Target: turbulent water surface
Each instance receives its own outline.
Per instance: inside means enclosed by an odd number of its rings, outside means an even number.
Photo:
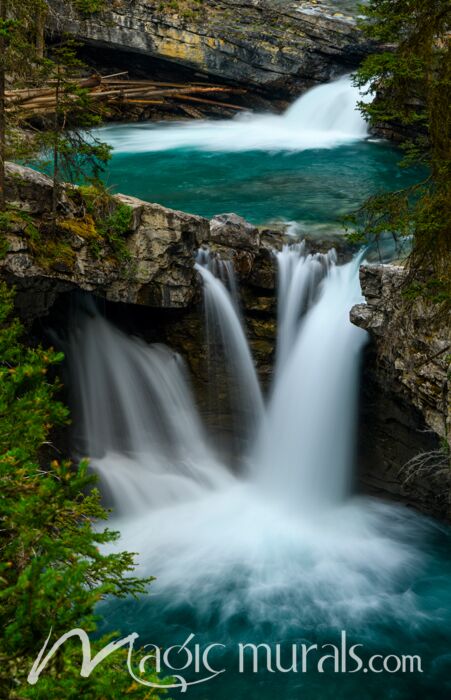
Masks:
[[[301,245],[292,245],[279,253],[279,316],[278,359],[272,388],[264,400],[232,293],[204,253],[196,265],[203,279],[207,319],[219,329],[226,351],[226,375],[241,400],[234,408],[243,449],[238,467],[213,443],[196,408],[183,361],[168,349],[128,338],[98,315],[81,315],[72,336],[72,369],[82,411],[82,450],[92,455],[94,466],[115,509],[113,525],[122,532],[121,547],[139,552],[139,572],[158,576],[149,596],[137,602],[107,603],[103,605],[103,630],[138,631],[141,641],[165,647],[183,643],[191,634],[202,649],[211,642],[225,645],[213,656],[215,668],[227,668],[223,676],[187,690],[194,698],[311,698],[388,697],[400,700],[424,697],[444,698],[449,695],[450,594],[449,530],[400,506],[353,495],[352,464],[360,350],[367,337],[348,322],[351,304],[359,301],[358,260],[337,268],[333,255],[305,256]],[[336,675],[330,662],[324,675],[312,669],[307,674],[260,671],[254,675],[251,663],[238,673],[238,643],[280,645],[283,663],[289,665],[291,644],[338,644],[343,630],[350,644],[361,644],[363,662],[374,654],[421,654],[424,674],[373,674],[368,688],[363,673]],[[192,682],[204,676],[188,671],[182,676]]]
[[[103,630],[138,631],[142,641],[165,647],[185,641],[191,634],[200,645],[218,643],[214,666],[227,669],[218,679],[191,687],[186,694],[196,698],[347,700],[351,698],[406,700],[450,697],[451,627],[450,530],[403,507],[355,495],[353,474],[360,353],[367,335],[349,323],[349,309],[361,300],[358,278],[359,259],[338,267],[334,254],[307,256],[299,243],[278,252],[278,354],[271,388],[262,392],[239,311],[239,293],[230,264],[216,260],[204,249],[194,262],[204,289],[205,341],[212,357],[220,346],[224,372],[209,376],[210,360],[204,368],[214,394],[223,393],[224,385],[215,385],[215,375],[228,382],[239,456],[217,447],[197,408],[185,362],[168,348],[127,337],[96,313],[82,314],[74,324],[69,355],[79,414],[78,449],[91,455],[103,489],[114,508],[113,525],[123,533],[120,546],[139,553],[139,572],[156,576],[150,595],[138,601],[109,602],[102,605]],[[340,81],[303,97],[284,117],[250,117],[244,120],[186,125],[113,127],[103,131],[116,148],[111,177],[130,193],[206,214],[229,208],[260,222],[279,216],[317,224],[331,222],[378,186],[393,186],[396,156],[386,145],[365,143],[366,127],[354,110],[356,95],[347,81]],[[289,654],[291,644],[338,644],[344,629],[350,644],[360,644],[363,661],[373,654],[421,654],[423,673],[339,674],[327,663],[325,673],[237,670],[237,645],[244,642],[281,644],[282,654]],[[199,677],[187,671],[189,681]]]

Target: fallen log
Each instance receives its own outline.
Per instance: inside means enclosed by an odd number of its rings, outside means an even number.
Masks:
[[[204,117],[203,113],[199,110],[191,106],[185,105],[181,104],[183,105],[179,105],[180,109],[192,118],[199,119],[205,118]]]
[[[127,75],[126,71],[106,76],[96,74],[73,82],[74,86],[87,89],[91,98],[93,111],[98,112],[94,104],[102,102],[116,106],[131,104],[154,105],[164,105],[169,108],[178,108],[191,116],[198,118],[204,115],[193,106],[179,105],[179,102],[191,102],[235,110],[246,110],[242,106],[224,101],[230,94],[246,94],[246,89],[220,85],[208,85],[204,83],[176,83],[148,80],[127,80],[120,77]],[[55,111],[57,98],[55,81],[51,81],[41,88],[32,87],[16,90],[9,90],[6,94],[6,107],[8,111],[21,109],[26,117],[44,114],[51,114]],[[222,100],[215,99],[215,95],[222,96]],[[72,97],[76,101],[76,94]]]
[[[190,101],[223,107],[229,108],[233,110],[244,111],[248,111],[246,107],[241,106],[230,103],[222,102],[214,100],[203,98],[194,97],[189,95],[182,95],[174,95],[173,99],[185,100]]]

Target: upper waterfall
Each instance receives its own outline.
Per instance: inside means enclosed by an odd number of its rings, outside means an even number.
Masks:
[[[257,150],[270,151],[300,151],[309,149],[330,148],[367,137],[367,125],[358,108],[358,102],[372,99],[366,95],[362,95],[353,84],[350,76],[344,76],[330,83],[315,87],[297,99],[283,115],[242,114],[234,119],[225,120],[188,122],[156,126],[151,124],[128,126],[121,129],[116,126],[102,130],[102,138],[107,140],[116,152],[152,152],[183,148],[222,152],[240,152]]]
[[[310,90],[296,101],[286,112],[283,118],[288,122],[292,122],[300,131],[327,134],[334,134],[358,139],[365,138],[368,134],[367,124],[357,106],[359,101],[365,101],[367,96],[360,94],[359,90],[353,85],[349,76],[345,76],[331,83],[320,85]]]

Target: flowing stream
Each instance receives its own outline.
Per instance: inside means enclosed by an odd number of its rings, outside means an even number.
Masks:
[[[316,700],[389,697],[395,700],[449,697],[451,577],[450,530],[403,507],[354,494],[353,482],[359,359],[367,334],[349,323],[349,309],[361,300],[358,276],[359,258],[338,266],[334,253],[307,255],[302,244],[292,244],[276,254],[278,271],[278,322],[277,359],[271,388],[262,393],[239,308],[239,295],[232,268],[202,251],[195,263],[204,291],[207,341],[212,352],[221,344],[224,376],[234,392],[233,410],[243,439],[238,465],[213,441],[196,406],[184,360],[168,348],[128,337],[95,312],[82,314],[73,328],[69,358],[80,418],[79,450],[88,454],[114,509],[113,526],[121,531],[120,547],[138,553],[139,573],[157,576],[150,595],[141,600],[103,603],[103,630],[138,631],[142,641],[164,646],[183,642],[192,633],[200,644],[224,643],[216,662],[229,670],[218,679],[188,689],[193,698],[279,698]],[[230,149],[286,147],[295,134],[298,149],[311,144],[329,149],[346,141],[366,138],[366,127],[355,113],[355,94],[345,79],[306,94],[285,116],[153,129],[133,127],[134,148],[153,150],[186,143],[201,149],[229,139]],[[239,672],[236,665],[236,644],[251,641],[256,644],[337,643],[342,629],[354,643],[365,645],[362,654],[422,654],[426,674],[372,674],[370,686],[363,674]],[[326,103],[333,114],[317,114]],[[213,393],[222,390],[210,376]]]

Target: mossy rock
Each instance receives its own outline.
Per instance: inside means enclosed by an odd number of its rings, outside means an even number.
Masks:
[[[76,253],[68,243],[52,239],[44,240],[36,253],[36,259],[39,265],[45,270],[52,270],[64,273],[68,273],[72,272],[76,262]]]
[[[82,219],[70,218],[64,219],[58,221],[58,227],[63,230],[88,240],[97,240],[101,238],[96,226],[95,220],[91,214],[87,213]]]

